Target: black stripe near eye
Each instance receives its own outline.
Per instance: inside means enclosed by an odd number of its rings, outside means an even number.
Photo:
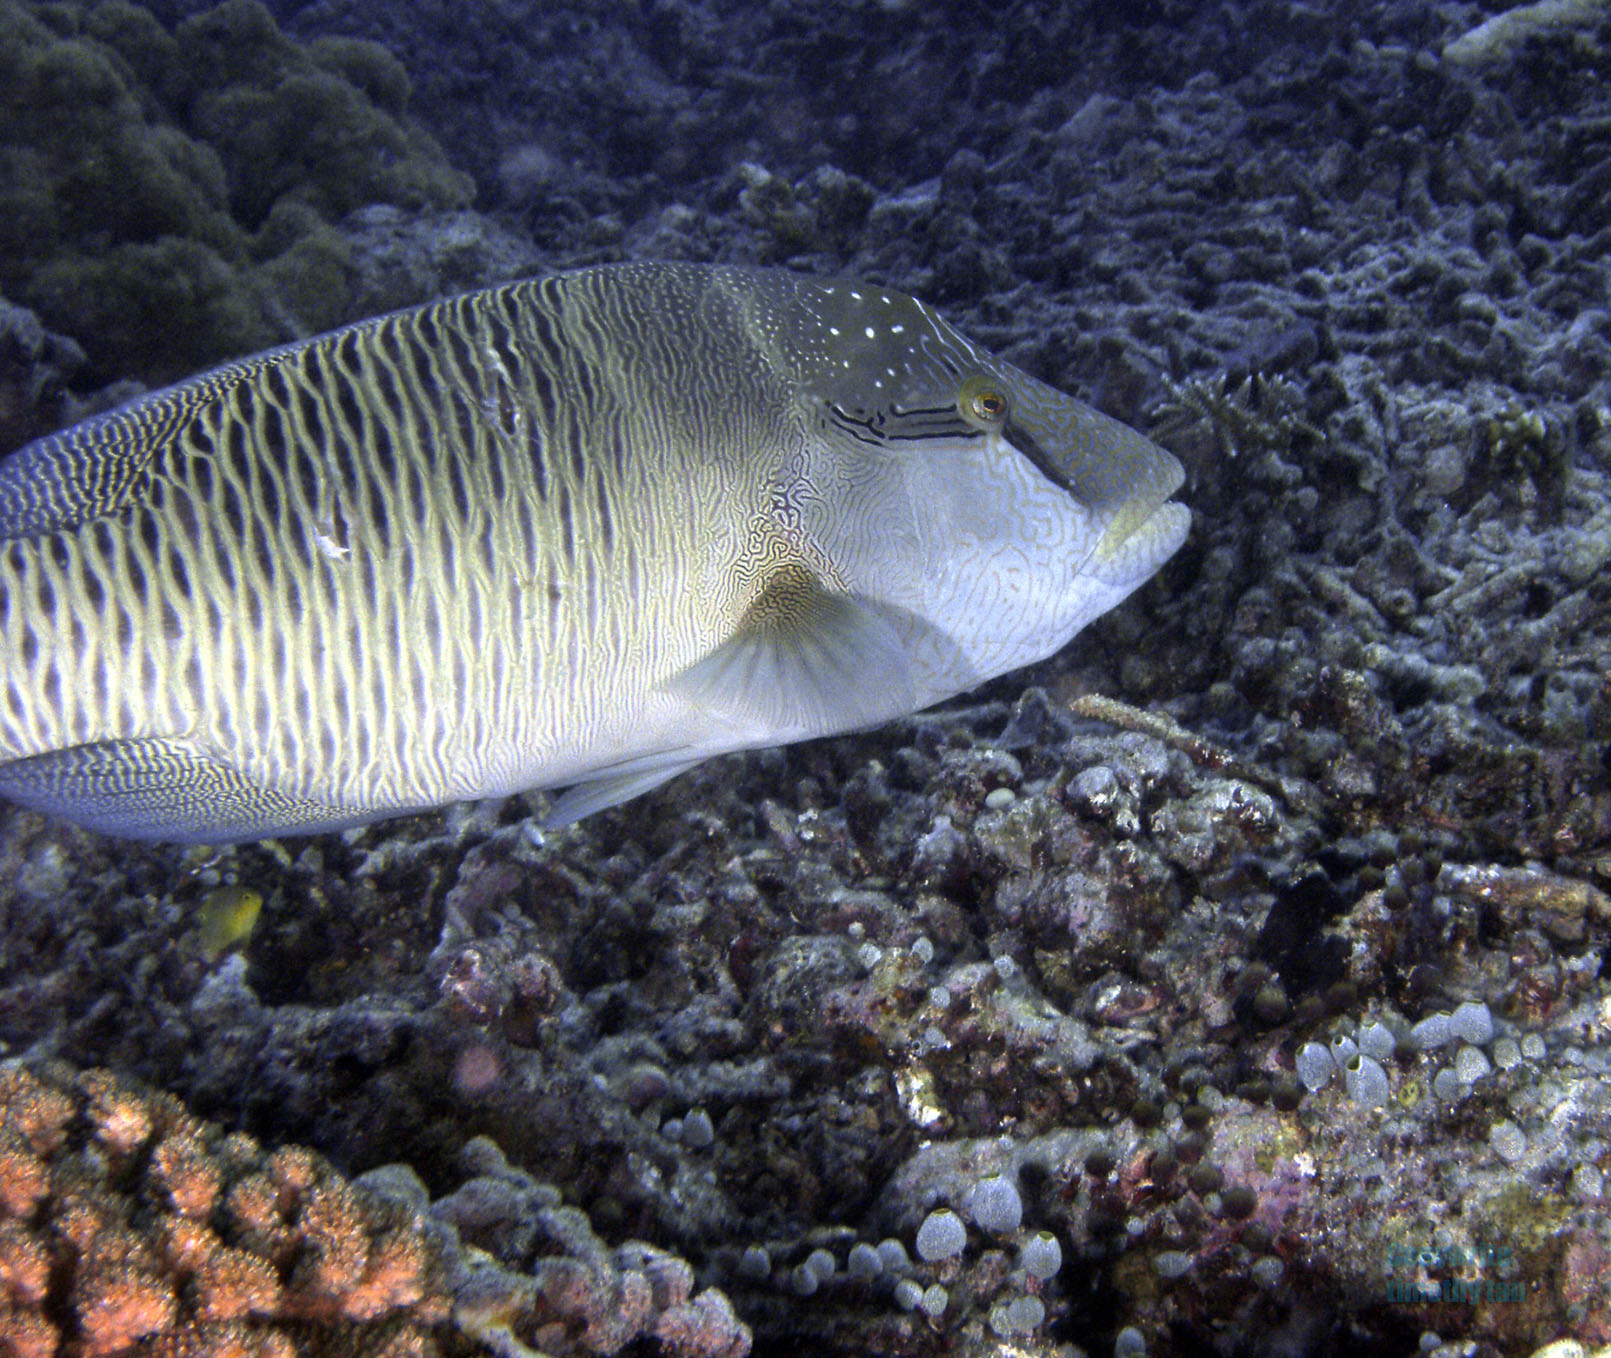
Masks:
[[[919,442],[931,440],[976,437],[982,432],[964,422],[953,407],[891,408],[887,411],[879,410],[867,415],[853,415],[831,403],[828,407],[831,422],[860,441],[879,446],[894,442]]]
[[[829,403],[829,420],[857,440],[876,446],[880,446],[886,441],[884,433],[877,427],[874,417],[854,416],[837,405]]]
[[[1004,430],[1004,436],[1010,444],[1031,461],[1038,471],[1055,485],[1079,499],[1078,494],[1069,477],[1057,461],[1034,439],[1027,430],[1009,420]]]

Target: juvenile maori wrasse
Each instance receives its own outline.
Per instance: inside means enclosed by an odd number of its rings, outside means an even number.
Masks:
[[[1178,462],[1138,434],[977,348],[920,302],[879,288],[741,268],[629,263],[520,282],[381,317],[221,367],[27,447],[0,465],[0,794],[116,835],[217,842],[336,828],[451,801],[566,786],[553,815],[560,823],[625,800],[716,754],[869,726],[924,707],[1049,654],[1146,580],[1183,541],[1190,515],[1168,499],[1183,479]]]

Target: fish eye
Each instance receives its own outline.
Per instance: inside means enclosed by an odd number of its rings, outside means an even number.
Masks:
[[[967,380],[959,391],[958,403],[959,411],[965,420],[975,427],[988,430],[1002,427],[1007,421],[1009,403],[1006,394],[987,378],[978,377]]]

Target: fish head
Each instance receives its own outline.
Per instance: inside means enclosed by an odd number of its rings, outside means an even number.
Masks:
[[[1051,654],[1149,578],[1181,546],[1189,526],[1189,510],[1169,499],[1184,480],[1180,462],[1141,434],[977,347],[920,301],[871,287],[823,285],[803,299],[810,342],[798,356],[797,381],[805,438],[792,498],[802,509],[804,529],[850,593],[886,610],[903,632],[916,701],[927,704]]]

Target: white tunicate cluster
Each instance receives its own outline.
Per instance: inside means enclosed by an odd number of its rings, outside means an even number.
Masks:
[[[1446,1045],[1455,1035],[1452,1029],[1449,1014],[1435,1012],[1413,1025],[1406,1036],[1406,1045],[1414,1050],[1427,1051]]]
[[[870,942],[865,942],[857,950],[857,958],[864,969],[871,970],[876,967],[882,957],[882,950],[877,944]]]
[[[926,1263],[954,1257],[962,1252],[966,1241],[966,1232],[962,1220],[950,1209],[939,1209],[930,1213],[920,1225],[916,1238],[917,1253]]]
[[[984,805],[987,810],[1002,810],[1012,805],[1018,799],[1015,790],[1005,787],[998,787],[987,793],[984,799]]]
[[[771,1263],[769,1254],[765,1247],[758,1245],[749,1245],[740,1257],[738,1268],[739,1275],[748,1281],[762,1281],[769,1277],[771,1270]]]
[[[1062,1252],[1058,1240],[1050,1232],[1040,1231],[1024,1242],[1020,1249],[1019,1262],[1028,1274],[1042,1280],[1051,1278],[1059,1271],[1062,1261]]]
[[[989,1322],[995,1333],[1004,1338],[1030,1334],[1045,1321],[1045,1306],[1038,1298],[1026,1296],[1009,1301],[998,1302],[990,1309]]]
[[[1046,1313],[1044,1303],[1036,1296],[1025,1296],[1008,1303],[1008,1318],[1017,1333],[1027,1333],[1037,1328],[1044,1322]]]
[[[1494,1033],[1492,1016],[1487,1005],[1477,1002],[1465,1002],[1456,1007],[1450,1017],[1450,1029],[1456,1037],[1476,1045],[1484,1045],[1492,1039]]]
[[[907,1311],[916,1309],[922,1299],[924,1292],[922,1286],[910,1278],[902,1278],[893,1288],[893,1299],[900,1308]]]
[[[1393,1055],[1396,1045],[1396,1040],[1391,1030],[1379,1020],[1360,1026],[1357,1036],[1359,1049],[1362,1054],[1380,1062],[1385,1062]]]
[[[687,1113],[682,1121],[681,1136],[682,1144],[694,1149],[702,1149],[713,1144],[715,1137],[713,1122],[708,1112],[702,1107],[696,1107]]]
[[[790,1285],[796,1295],[802,1297],[812,1296],[819,1289],[820,1281],[815,1271],[806,1263],[802,1262],[793,1268],[790,1275]]]
[[[911,945],[912,955],[919,964],[925,966],[933,961],[935,954],[933,942],[925,936],[920,936]]]
[[[1455,1075],[1461,1084],[1469,1086],[1490,1074],[1493,1069],[1485,1054],[1477,1047],[1470,1045],[1462,1045],[1457,1051],[1454,1066]]]
[[[1492,1054],[1494,1062],[1501,1070],[1511,1070],[1522,1062],[1522,1053],[1519,1045],[1512,1037],[1503,1037],[1494,1043]]]
[[[1009,1234],[1017,1231],[1022,1223],[1022,1199],[1016,1186],[1004,1176],[993,1175],[979,1181],[970,1191],[966,1200],[969,1213],[976,1224],[985,1230],[1000,1234]]]
[[[1358,1047],[1352,1038],[1345,1036],[1338,1036],[1331,1041],[1329,1049],[1333,1060],[1337,1067],[1345,1069],[1349,1063],[1358,1053]]]
[[[1278,1256],[1263,1255],[1252,1264],[1251,1271],[1255,1283],[1266,1291],[1274,1289],[1279,1283],[1284,1273],[1284,1263]]]
[[[1331,1079],[1335,1069],[1335,1063],[1329,1050],[1318,1042],[1307,1042],[1298,1051],[1295,1060],[1296,1069],[1299,1079],[1310,1092],[1315,1092],[1323,1088]]]
[[[1445,1067],[1438,1070],[1433,1078],[1432,1089],[1435,1097],[1446,1102],[1452,1102],[1463,1096],[1465,1088],[1453,1069]]]
[[[1115,1337],[1114,1348],[1114,1358],[1145,1358],[1148,1350],[1145,1338],[1141,1331],[1134,1326],[1123,1328]]]
[[[1513,1121],[1505,1120],[1493,1125],[1490,1129],[1489,1140],[1496,1153],[1509,1165],[1517,1165],[1526,1154],[1527,1142],[1525,1134]]]
[[[1356,1055],[1344,1069],[1345,1086],[1350,1099],[1358,1106],[1365,1109],[1378,1108],[1386,1105],[1389,1095],[1389,1082],[1384,1068],[1376,1059],[1362,1055]]]
[[[903,1243],[898,1239],[890,1237],[879,1242],[877,1249],[884,1271],[891,1273],[902,1273],[910,1267],[910,1258]]]
[[[831,1279],[838,1269],[834,1255],[823,1247],[812,1251],[803,1265],[811,1269],[820,1282],[825,1282]]]
[[[880,1276],[884,1269],[884,1262],[878,1248],[865,1242],[858,1242],[850,1251],[847,1261],[847,1273],[852,1277],[870,1281]]]
[[[992,964],[999,978],[1004,982],[1011,982],[1018,974],[1019,969],[1015,959],[1005,954],[995,958]]]
[[[923,1291],[918,1307],[932,1319],[937,1319],[944,1314],[949,1300],[948,1291],[941,1285],[936,1283],[931,1285]]]
[[[1520,1050],[1523,1057],[1531,1061],[1541,1060],[1546,1055],[1546,1046],[1542,1036],[1537,1033],[1528,1033],[1521,1039]]]
[[[1165,1280],[1179,1279],[1192,1267],[1193,1259],[1191,1255],[1182,1251],[1166,1250],[1153,1257],[1154,1271]]]

